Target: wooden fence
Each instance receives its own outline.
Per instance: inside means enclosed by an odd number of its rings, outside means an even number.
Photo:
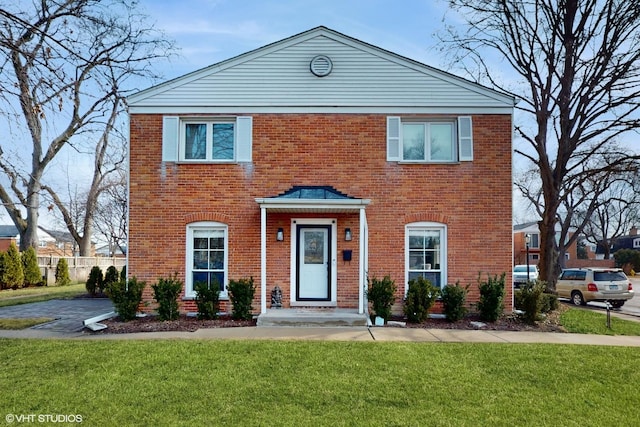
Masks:
[[[66,258],[69,268],[69,276],[72,281],[86,282],[92,267],[98,266],[102,269],[104,273],[109,266],[114,265],[120,272],[126,264],[126,258],[118,257],[75,257],[69,256],[65,257],[59,256],[38,256],[38,264],[44,279],[47,285],[55,285],[55,272],[58,261],[62,258]]]

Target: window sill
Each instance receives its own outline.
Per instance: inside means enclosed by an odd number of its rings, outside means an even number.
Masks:
[[[193,296],[185,296],[180,300],[185,301],[195,301],[197,297]],[[222,296],[222,295],[219,297],[219,301],[229,301],[229,297],[227,296]]]
[[[410,161],[400,160],[402,161],[397,161],[398,164],[407,164],[424,165],[428,164],[429,165],[439,164],[444,165],[458,165],[462,163],[463,162],[457,161]]]

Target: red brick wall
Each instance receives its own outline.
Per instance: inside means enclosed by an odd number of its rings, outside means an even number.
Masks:
[[[512,248],[511,145],[511,119],[509,115],[477,115],[473,117],[474,161],[455,164],[401,164],[386,161],[386,114],[253,114],[253,162],[249,164],[181,164],[161,162],[162,115],[132,114],[130,121],[130,192],[129,273],[150,284],[159,278],[176,272],[184,281],[186,224],[196,221],[218,221],[229,225],[229,275],[231,279],[253,276],[257,289],[254,307],[259,310],[260,268],[260,210],[254,198],[275,196],[295,185],[329,185],[348,195],[372,200],[366,211],[369,228],[369,274],[381,277],[388,275],[397,282],[399,301],[404,293],[404,230],[407,223],[418,221],[438,221],[448,226],[448,283],[471,284],[469,302],[477,302],[477,275],[507,273],[507,283],[511,283]],[[317,214],[310,217],[338,218],[338,306],[358,307],[358,214]],[[285,294],[285,304],[289,301],[290,253],[289,238],[291,218],[303,215],[269,213],[267,223],[269,288],[279,283]],[[352,263],[344,263],[341,256],[343,249],[353,249]],[[284,242],[275,242],[276,229],[282,227],[287,235]],[[351,242],[344,242],[344,227],[350,227],[355,236]],[[195,310],[193,302],[184,302],[183,310]],[[507,286],[507,306],[511,300],[511,287]],[[144,296],[150,301],[152,294],[149,288]]]

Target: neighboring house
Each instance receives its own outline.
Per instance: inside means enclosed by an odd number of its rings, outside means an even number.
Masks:
[[[273,287],[281,287],[284,307],[334,307],[365,314],[367,278],[390,276],[398,287],[396,309],[400,309],[409,279],[422,275],[441,287],[449,283],[471,284],[467,303],[478,302],[477,276],[508,274],[505,303],[511,311],[511,258],[512,208],[511,166],[513,98],[326,28],[318,27],[137,93],[128,99],[130,118],[130,196],[128,274],[150,284],[175,272],[185,284],[180,300],[181,311],[196,312],[194,282],[220,283],[222,310],[230,310],[227,289],[228,280],[253,277],[257,288],[253,308],[259,314],[269,310]],[[152,290],[147,287],[142,298],[152,302]]]
[[[18,244],[19,231],[15,225],[0,225],[0,251],[7,251],[10,246],[12,242]]]
[[[107,244],[98,246],[95,248],[95,256],[112,257],[125,257],[125,253],[123,251],[119,246],[111,244],[112,245]],[[126,251],[126,248],[123,249]]]
[[[640,250],[640,236],[637,227],[633,226],[630,230],[628,235],[617,237],[614,241],[612,245],[611,252],[612,256],[617,250],[624,249],[629,249]]]
[[[538,223],[539,222],[535,221],[513,226],[513,265],[526,264],[527,260],[526,235],[530,235],[529,248],[529,264],[538,264],[540,253],[540,233]],[[577,259],[577,242],[573,242],[566,250],[565,255],[565,264]],[[556,224],[556,241],[559,241],[560,235],[560,225]],[[569,231],[569,238],[574,234]]]

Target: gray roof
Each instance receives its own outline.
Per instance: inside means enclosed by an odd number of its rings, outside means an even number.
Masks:
[[[15,225],[0,225],[0,238],[6,238],[11,237],[15,238],[20,233]]]

